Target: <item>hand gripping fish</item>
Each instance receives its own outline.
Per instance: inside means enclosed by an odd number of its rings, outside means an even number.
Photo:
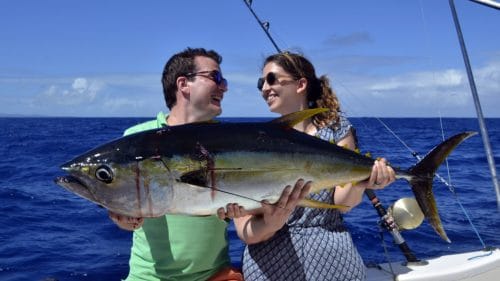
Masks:
[[[98,147],[60,166],[70,175],[56,178],[55,182],[78,195],[117,213],[134,217],[157,217],[165,214],[214,215],[217,209],[231,203],[237,203],[248,210],[259,208],[263,199],[272,203],[277,201],[286,185],[293,185],[298,178],[313,181],[311,192],[362,181],[369,178],[374,159],[368,157],[293,129],[295,124],[326,109],[310,109],[283,116],[269,122],[245,123],[194,123],[146,131],[123,137]],[[466,131],[448,139],[433,149],[424,159],[408,170],[395,169],[397,178],[407,180],[425,216],[436,231],[444,240],[449,241],[441,223],[432,191],[432,184],[435,171],[448,154],[461,142],[475,133]],[[304,199],[299,205],[308,207],[329,208],[341,207]]]

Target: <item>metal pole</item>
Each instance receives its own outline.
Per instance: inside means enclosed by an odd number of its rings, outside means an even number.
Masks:
[[[500,3],[497,2],[492,0],[470,0],[477,3],[487,6],[491,8],[500,9]]]
[[[455,7],[454,0],[449,0],[449,3],[458,37],[460,44],[463,57],[467,72],[469,82],[475,106],[480,128],[481,133],[492,178],[493,184],[495,189],[497,200],[497,205],[500,209],[500,187],[497,176],[494,159],[489,139],[487,130],[475,84],[473,75],[466,48],[461,29],[459,21],[457,16]]]

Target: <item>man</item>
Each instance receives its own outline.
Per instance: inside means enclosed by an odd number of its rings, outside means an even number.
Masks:
[[[228,269],[230,265],[228,250],[228,242],[226,232],[228,223],[215,216],[202,216],[168,215],[157,218],[133,218],[123,216],[110,212],[109,216],[120,228],[134,232],[130,261],[130,271],[126,281],[145,280],[209,280],[242,280],[241,274]],[[201,48],[189,48],[172,56],[165,65],[162,77],[163,90],[166,104],[170,111],[168,116],[161,112],[157,115],[157,119],[142,123],[125,130],[125,135],[156,128],[210,120],[221,114],[221,104],[224,94],[227,90],[227,81],[223,78],[220,66],[222,57],[214,51]],[[223,209],[219,211],[219,216],[224,216]]]

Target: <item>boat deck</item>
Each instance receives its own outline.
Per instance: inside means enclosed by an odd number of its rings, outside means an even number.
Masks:
[[[454,280],[482,281],[499,280],[500,272],[500,249],[493,249],[490,251],[483,251],[483,250],[444,256],[429,259],[423,264],[407,264],[400,263],[382,264],[375,267],[369,267],[367,270],[367,280],[374,281],[397,280],[410,280],[414,281],[419,280],[424,280],[428,281],[437,280],[441,281]],[[392,273],[392,271],[397,275],[395,279]]]

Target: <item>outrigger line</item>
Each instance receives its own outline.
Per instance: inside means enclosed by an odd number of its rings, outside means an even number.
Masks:
[[[385,208],[380,201],[373,190],[366,189],[364,193],[369,199],[372,204],[380,218],[380,223],[392,236],[394,241],[398,246],[402,252],[406,259],[408,263],[419,264],[421,261],[415,257],[413,253],[397,228],[392,222],[394,221],[391,215],[387,212]],[[273,39],[269,32],[269,22],[262,22],[256,14],[251,7],[252,0],[243,0],[247,7],[255,18],[273,45],[278,52],[282,54],[282,52]]]

